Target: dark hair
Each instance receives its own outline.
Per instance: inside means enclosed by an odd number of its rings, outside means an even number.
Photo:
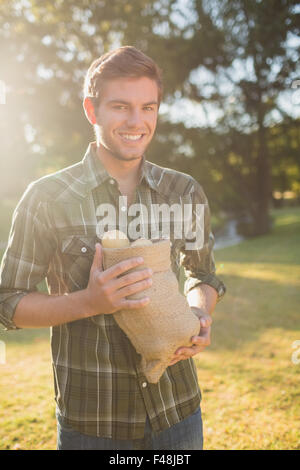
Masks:
[[[94,61],[89,68],[85,77],[84,88],[84,97],[92,98],[95,103],[99,102],[101,95],[101,90],[105,81],[116,78],[128,77],[135,78],[147,77],[155,81],[158,87],[158,102],[160,103],[163,91],[162,78],[162,74],[160,69],[152,59],[139,50],[132,46],[124,46],[103,55]]]

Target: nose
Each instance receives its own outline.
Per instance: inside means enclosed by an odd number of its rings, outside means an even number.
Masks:
[[[142,125],[142,118],[141,113],[139,109],[131,109],[128,115],[127,120],[127,125],[130,127],[136,127],[136,128]]]

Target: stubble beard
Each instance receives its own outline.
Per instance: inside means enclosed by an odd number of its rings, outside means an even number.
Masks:
[[[139,155],[130,157],[131,156],[125,156],[115,147],[112,143],[108,142],[106,143],[100,140],[100,147],[104,148],[107,154],[108,154],[114,158],[119,161],[124,161],[122,162],[128,161],[141,160],[149,144],[145,147]]]
[[[132,161],[141,159],[143,154],[139,155],[141,156],[133,157],[125,157],[120,153],[117,151],[109,149],[107,149],[107,150],[111,156],[120,161]]]
[[[99,132],[94,127],[94,131],[97,143],[97,146],[104,148],[107,154],[108,154],[114,158],[119,161],[128,161],[141,160],[149,144],[144,149],[141,153],[142,154],[137,156],[131,157],[127,157],[123,156],[121,152],[113,145],[108,141],[106,145],[104,141],[103,143],[103,138]]]

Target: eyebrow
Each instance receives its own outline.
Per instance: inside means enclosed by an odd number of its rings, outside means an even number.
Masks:
[[[106,103],[109,104],[123,104],[130,105],[131,103],[121,99],[120,100],[116,99],[112,100],[110,100]],[[158,105],[158,102],[156,101],[150,101],[152,102],[143,103],[142,107],[143,106]]]

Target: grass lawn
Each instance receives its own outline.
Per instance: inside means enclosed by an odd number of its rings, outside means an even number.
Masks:
[[[300,208],[276,210],[273,234],[242,242],[238,245],[215,252],[217,271],[227,286],[227,295],[217,306],[214,316],[212,345],[195,358],[203,397],[202,408],[204,424],[204,449],[300,449],[300,346],[298,354],[292,343],[300,339],[299,305],[300,301]],[[53,395],[53,383],[50,359],[49,330],[21,330],[16,332],[0,332],[0,339],[6,344],[6,364],[0,364],[0,387],[1,391],[0,414],[1,423],[0,434],[0,449],[56,449],[56,438],[55,405]],[[296,357],[298,364],[293,364],[292,353]]]

